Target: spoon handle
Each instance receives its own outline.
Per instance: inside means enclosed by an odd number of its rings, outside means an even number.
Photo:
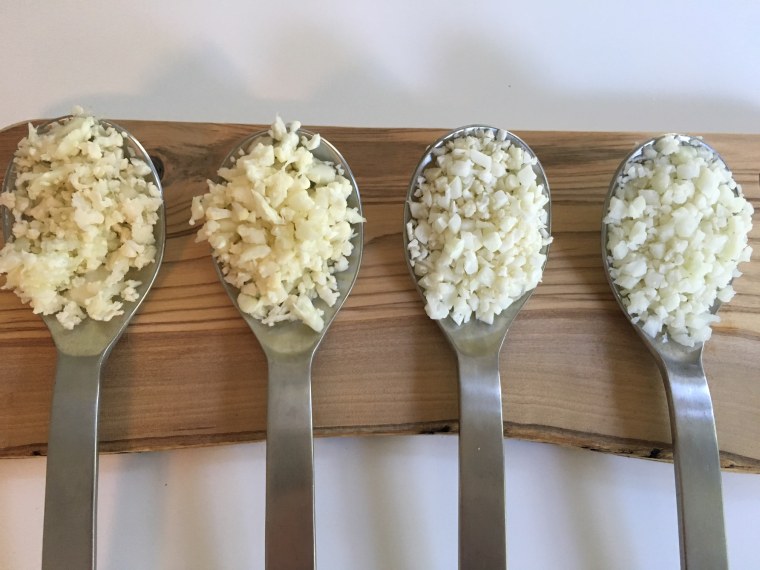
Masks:
[[[498,353],[498,349],[495,354],[474,356],[458,353],[460,401],[459,406],[459,570],[502,570],[506,568],[506,523],[502,406]]]
[[[284,355],[269,359],[267,425],[266,456],[265,557],[267,570],[305,570],[316,568],[314,521],[314,495],[311,372],[312,354]]]
[[[712,404],[706,377],[700,360],[684,362],[665,360],[666,390],[668,399],[673,443],[679,525],[681,564],[682,570],[724,570],[728,568],[727,553],[723,511],[719,452]]]
[[[42,563],[42,570],[75,569],[94,569],[96,562],[96,519],[98,452],[98,419],[100,376],[103,355],[91,356],[72,356],[58,351],[49,430],[46,475]]]

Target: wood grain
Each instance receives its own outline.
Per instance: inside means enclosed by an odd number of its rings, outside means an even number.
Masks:
[[[602,205],[612,172],[634,144],[650,135],[637,133],[518,132],[541,158],[552,188],[554,240],[543,282],[514,323],[501,356],[506,436],[658,459],[672,458],[664,389],[655,365],[614,302],[601,267],[599,231]],[[260,126],[215,124],[117,121],[131,131],[163,165],[169,231],[165,260],[154,289],[108,361],[102,378],[101,447],[106,452],[140,451],[260,440],[265,437],[267,365],[260,347],[230,303],[216,277],[206,244],[195,244],[193,230],[187,225],[191,198],[205,190],[205,183],[234,144]],[[357,284],[316,355],[313,372],[314,422],[317,436],[451,432],[457,428],[456,362],[441,333],[425,315],[406,268],[402,243],[402,205],[410,175],[426,146],[444,132],[439,130],[316,127],[345,154],[358,181],[367,218],[364,259]],[[721,310],[722,319],[704,353],[715,406],[724,468],[760,472],[760,264],[756,253],[735,285],[739,295]],[[44,324],[10,292],[0,292],[0,458],[44,454],[56,353]],[[756,208],[760,205],[760,136],[710,135],[707,140],[721,152]],[[0,166],[3,170],[26,126],[17,125],[0,132]],[[760,233],[755,228],[751,240],[757,252]]]

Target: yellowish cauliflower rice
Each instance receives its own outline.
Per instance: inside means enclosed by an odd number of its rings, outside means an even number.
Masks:
[[[156,251],[153,228],[162,202],[161,193],[152,180],[150,167],[143,160],[125,155],[123,136],[113,127],[99,122],[94,117],[75,112],[74,116],[38,129],[29,124],[28,136],[21,140],[13,160],[16,177],[13,190],[0,194],[0,204],[9,209],[13,218],[12,239],[0,251],[0,274],[7,275],[3,289],[11,289],[38,314],[55,315],[63,327],[71,330],[86,317],[105,322],[122,313],[123,302],[137,301],[139,282],[125,278],[128,272],[154,262]]]
[[[355,191],[340,165],[320,160],[312,152],[321,145],[320,135],[299,137],[300,122],[287,125],[278,117],[269,130],[269,137],[257,139],[237,156],[231,166],[221,168],[218,173],[221,182],[208,181],[209,193],[193,198],[191,225],[203,220],[203,226],[198,233],[198,241],[208,241],[227,281],[240,290],[237,300],[240,309],[270,326],[282,321],[300,321],[318,332],[324,328],[323,310],[313,303],[318,299],[333,307],[340,295],[334,273],[346,270],[353,247],[351,240],[355,234],[351,226],[364,221],[358,210],[347,206],[347,198]]]

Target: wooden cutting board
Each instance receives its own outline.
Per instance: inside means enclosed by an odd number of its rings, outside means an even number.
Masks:
[[[651,136],[641,133],[517,132],[539,155],[551,183],[554,241],[543,281],[513,325],[501,355],[506,436],[655,459],[672,458],[666,400],[657,367],[613,300],[602,269],[599,232],[603,201],[613,172],[635,143]],[[218,124],[117,121],[133,133],[165,167],[164,183],[169,232],[164,263],[152,292],[107,362],[103,376],[100,449],[107,452],[141,451],[259,440],[265,438],[267,365],[262,351],[217,281],[207,243],[196,244],[188,223],[191,197],[201,193],[230,147],[261,126]],[[345,154],[359,185],[367,220],[363,263],[356,286],[319,349],[313,367],[314,425],[317,436],[455,432],[457,425],[457,370],[454,356],[436,325],[427,318],[407,271],[402,244],[402,207],[409,179],[426,146],[445,131],[414,129],[367,129],[326,127],[317,129]],[[721,310],[721,320],[703,356],[714,400],[724,468],[760,472],[760,228],[751,233],[755,254],[736,284],[738,296]],[[44,323],[8,291],[0,292],[0,457],[21,457],[44,454],[56,353]],[[760,135],[709,135],[708,140],[725,158],[756,209],[760,206]],[[27,126],[19,124],[0,131],[0,168],[4,169]]]

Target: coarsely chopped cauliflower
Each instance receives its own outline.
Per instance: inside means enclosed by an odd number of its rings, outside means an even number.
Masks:
[[[743,196],[740,188],[721,159],[707,147],[698,143],[691,144],[669,134],[645,148],[641,157],[627,166],[620,176],[603,223],[607,224],[607,250],[611,277],[618,288],[627,311],[651,338],[660,336],[690,347],[711,337],[710,324],[720,319],[709,312],[716,301],[727,302],[734,296],[731,279],[739,276],[738,263],[750,260],[751,250],[748,241],[753,207]]]
[[[541,250],[552,241],[547,229],[548,216],[546,206],[549,200],[545,187],[538,183],[534,167],[538,159],[506,139],[506,131],[481,130],[472,135],[455,138],[434,152],[435,158],[418,179],[413,201],[409,203],[412,220],[407,225],[408,249],[412,266],[426,298],[425,310],[431,319],[443,319],[449,316],[458,324],[469,321],[472,316],[491,325],[495,317],[525,293],[538,285],[547,256]]]
[[[0,194],[0,204],[11,210],[14,220],[12,229],[13,239],[0,250],[0,273],[7,274],[4,289],[13,289],[22,300],[31,304],[35,313],[54,314],[65,328],[71,329],[88,316],[96,320],[108,320],[123,313],[121,300],[137,301],[139,281],[125,279],[129,270],[154,262],[156,253],[153,229],[162,200],[160,191],[152,181],[150,168],[143,160],[125,155],[123,136],[116,130],[77,110],[75,116],[37,130],[29,124],[28,136],[22,139],[14,156],[15,191]]]
[[[347,207],[347,199],[354,190],[341,167],[318,159],[311,153],[321,145],[320,135],[299,138],[300,122],[292,122],[287,127],[278,116],[269,131],[269,137],[259,138],[235,158],[233,165],[219,169],[220,184],[208,180],[209,193],[193,198],[191,224],[204,219],[204,226],[199,230],[197,241],[207,240],[213,248],[213,256],[221,266],[226,281],[239,289],[238,304],[241,310],[271,326],[278,322],[300,320],[316,331],[324,329],[323,310],[313,304],[318,297],[332,307],[340,297],[334,273],[346,270],[353,247],[351,240],[354,235],[351,225],[365,221],[357,209]]]

